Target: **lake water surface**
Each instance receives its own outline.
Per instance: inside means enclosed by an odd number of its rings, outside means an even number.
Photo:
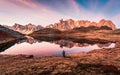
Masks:
[[[98,44],[100,43],[92,44],[84,43],[80,44],[82,43],[73,42],[68,40],[60,40],[44,41],[32,39],[25,39],[27,40],[23,40],[17,41],[15,44],[11,45],[10,43],[10,47],[8,44],[8,48],[5,48],[5,50],[1,51],[0,54],[7,54],[12,55],[19,54],[34,55],[35,57],[46,56],[62,56],[62,54],[63,50],[64,50],[66,54],[81,52],[88,52],[95,49],[108,48],[112,48],[116,45],[113,43]]]

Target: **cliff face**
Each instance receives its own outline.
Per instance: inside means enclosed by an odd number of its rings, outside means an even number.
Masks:
[[[8,37],[13,38],[15,38],[13,36],[4,31],[0,30],[0,39],[3,39]]]
[[[115,24],[113,24],[113,22],[109,20],[105,20],[103,19],[98,22],[99,23],[93,22],[92,22],[85,20],[81,20],[75,21],[71,19],[70,19],[63,21],[63,19],[61,19],[59,23],[57,23],[46,26],[46,28],[52,28],[57,29],[63,31],[70,29],[81,27],[85,27],[94,26],[98,27],[107,26],[111,28],[113,30],[117,29],[115,28]]]
[[[25,38],[23,34],[20,33],[7,28],[1,25],[0,26],[0,44],[5,43],[12,41],[16,39]],[[1,46],[0,45],[0,47],[1,47]]]
[[[1,25],[0,26],[0,30],[4,32],[17,38],[24,38],[24,35],[20,33],[13,30],[7,28]],[[1,36],[2,36],[2,35],[1,34]]]
[[[30,23],[24,26],[19,24],[16,24],[16,23],[12,26],[4,26],[15,31],[17,31],[23,34],[29,34],[35,31],[37,31],[41,29],[42,29],[44,28],[40,25],[36,26],[36,25]]]

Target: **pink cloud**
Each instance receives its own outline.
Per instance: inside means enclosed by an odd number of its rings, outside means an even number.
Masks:
[[[81,14],[80,13],[80,5],[74,0],[68,0],[69,5],[73,7],[77,15]]]
[[[96,10],[97,8],[98,3],[99,5],[99,0],[94,0],[94,2],[90,2],[90,4],[89,5],[91,10]]]
[[[28,23],[33,23],[37,25],[38,24],[46,26],[46,25],[60,21],[58,20],[62,18],[64,19],[68,18],[68,16],[60,14],[61,13],[56,12],[47,6],[44,5],[36,2],[37,1],[31,0],[2,0],[1,2],[0,0],[0,5],[1,5],[0,9],[3,9],[2,13],[1,11],[0,14],[1,18],[0,16],[1,23],[0,21],[1,24],[9,25],[13,25],[15,23],[23,24],[24,25]],[[30,7],[32,8],[27,8]]]
[[[37,3],[33,0],[13,0],[24,5],[31,7],[36,7],[37,5]]]
[[[120,29],[120,26],[117,25],[120,25],[120,19],[119,21],[120,17],[120,14],[115,15],[111,20],[118,26],[116,27],[119,27]]]
[[[8,2],[18,7],[25,8],[35,8],[40,4],[38,3],[34,0],[8,0],[10,1],[6,0],[5,2]]]
[[[109,10],[113,11],[110,9],[116,7],[114,6],[119,6],[120,4],[118,1],[113,0],[109,0],[102,10],[104,12],[108,11]]]
[[[67,12],[67,14],[63,14],[62,12],[58,12],[54,10],[47,6],[40,3],[38,3],[34,0],[3,0],[1,1],[0,2],[0,9],[2,9],[5,11],[0,12],[0,17],[1,15],[0,20],[1,22],[0,23],[9,25],[13,25],[15,23],[23,24],[24,25],[31,22],[32,23],[37,25],[38,24],[46,26],[46,25],[51,24],[52,24],[59,21],[61,18],[66,19],[72,18],[73,19],[85,19],[93,21],[98,21],[103,18],[104,18],[104,15],[100,14],[93,13],[84,9],[83,8],[82,6],[78,4],[75,0],[67,0],[67,2],[66,6],[68,6],[68,10],[64,8],[65,12]]]

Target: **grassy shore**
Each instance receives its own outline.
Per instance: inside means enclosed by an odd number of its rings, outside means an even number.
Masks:
[[[119,75],[120,73],[120,48],[111,48],[109,49],[93,50],[93,51],[86,53],[80,53],[70,54],[65,57],[61,57],[57,56],[58,57],[52,56],[51,56],[35,58],[31,55],[0,55],[0,75]]]
[[[93,40],[98,40],[98,42],[103,42],[101,41],[108,42],[118,42],[120,39],[120,32],[116,30],[117,31],[109,30],[92,30],[87,32],[75,31],[69,31],[59,32],[47,33],[49,32],[43,33],[43,31],[38,31],[31,34],[28,36],[31,36],[35,38],[39,38],[43,40],[45,39],[43,38],[47,39],[46,38],[53,40],[51,39],[57,39],[55,40],[59,39],[57,40],[61,39],[65,39],[73,41],[81,41],[81,39],[87,39],[89,41],[93,42],[95,41]],[[93,41],[91,41],[92,39]]]
[[[92,50],[92,51],[85,53],[78,53],[70,54],[65,57],[63,57],[57,56],[59,57],[51,56],[35,58],[31,55],[0,55],[0,75],[120,75],[120,44],[119,39],[120,41],[120,35],[118,31],[106,30],[101,30],[85,32],[73,32],[71,31],[62,33],[55,30],[54,31],[55,32],[54,34],[52,30],[50,34],[46,33],[38,32],[35,34],[30,34],[35,38],[36,38],[40,39],[44,41],[45,40],[49,41],[53,39],[56,40],[62,39],[66,39],[79,42],[83,41],[83,42],[94,43],[98,42],[102,43],[107,42],[117,42],[117,44],[115,48],[103,49]],[[84,41],[83,40],[84,38]]]

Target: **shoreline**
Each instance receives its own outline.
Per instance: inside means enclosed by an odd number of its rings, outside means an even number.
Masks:
[[[120,57],[119,52],[120,54],[120,48],[112,48],[108,49],[94,50],[87,53],[83,53],[73,54],[67,55],[66,57],[58,56],[47,56],[43,57],[35,58],[31,55],[0,55],[0,68],[1,66],[0,70],[3,75],[6,74],[20,74],[24,75],[29,74],[34,75],[32,74],[41,75],[65,75],[70,74],[68,75],[82,74],[86,75],[90,74],[94,75],[98,74],[107,75],[105,74],[115,75],[119,75],[120,73]],[[5,66],[7,67],[4,67]]]

